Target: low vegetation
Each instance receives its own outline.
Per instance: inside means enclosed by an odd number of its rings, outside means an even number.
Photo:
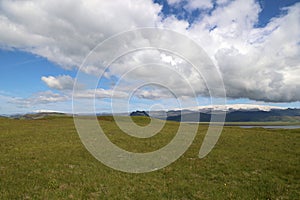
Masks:
[[[226,126],[217,144],[211,153],[202,160],[197,157],[203,139],[207,129],[207,125],[199,125],[198,133],[192,145],[182,157],[167,167],[158,171],[142,174],[132,174],[116,171],[107,167],[98,161],[85,149],[80,140],[71,117],[59,117],[53,116],[40,119],[30,120],[20,120],[0,118],[0,199],[154,199],[273,199],[299,199],[300,195],[300,129],[288,130],[269,130],[261,128],[243,129],[236,127]],[[111,117],[99,117],[99,122],[111,140],[120,147],[135,152],[142,152],[155,150],[167,144],[172,138],[178,127],[178,122],[168,122],[160,133],[149,139],[137,139],[124,134],[117,126]],[[137,117],[133,120],[138,124],[143,126],[149,123],[149,118]]]

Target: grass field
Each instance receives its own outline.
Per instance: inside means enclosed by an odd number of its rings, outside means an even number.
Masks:
[[[262,128],[244,129],[237,127],[225,127],[223,132],[217,144],[211,153],[202,160],[197,157],[203,139],[207,129],[207,125],[200,125],[198,133],[192,145],[182,157],[167,167],[158,171],[142,174],[132,174],[116,171],[107,167],[92,157],[82,144],[75,129],[72,117],[47,117],[39,120],[16,120],[0,118],[0,199],[151,199],[155,200],[168,199],[300,199],[300,130],[267,130]],[[178,127],[178,123],[169,121],[161,132],[150,139],[136,139],[122,133],[110,117],[101,117],[99,121],[110,139],[116,144],[124,149],[136,152],[152,151],[165,145],[171,140]],[[136,123],[143,125],[149,123],[143,118],[135,118]]]

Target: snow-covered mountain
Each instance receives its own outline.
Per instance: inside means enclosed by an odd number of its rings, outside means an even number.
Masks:
[[[274,106],[263,105],[247,104],[229,104],[227,105],[213,105],[203,106],[193,107],[187,108],[188,110],[204,112],[208,112],[212,110],[217,111],[225,111],[229,112],[241,110],[239,111],[263,111],[280,110],[284,110],[289,108]]]
[[[288,108],[276,106],[260,105],[250,104],[229,104],[227,105],[210,105],[194,107],[189,107],[180,109],[180,108],[170,110],[169,112],[175,111],[181,111],[183,114],[192,112],[197,111],[204,113],[206,113],[212,111],[224,111],[228,112],[239,111],[263,111],[280,110],[284,110],[288,109]],[[35,113],[65,113],[65,112],[54,110],[36,110],[32,112]],[[169,111],[157,110],[159,111],[152,111],[151,114],[152,115],[156,116],[161,114],[161,112],[166,113]],[[128,113],[115,113],[115,115],[119,115],[126,116],[130,114]],[[104,113],[102,114],[97,114],[100,115],[111,115],[111,113]]]
[[[167,120],[176,121],[181,121],[206,122],[210,122],[212,115],[224,114],[226,111],[226,122],[269,122],[273,121],[280,122],[300,122],[300,109],[293,108],[288,108],[273,106],[258,105],[246,104],[235,104],[233,105],[228,105],[224,106],[220,105],[210,106],[201,106],[192,108],[188,108],[190,112],[185,112],[183,113],[179,110],[170,111],[166,114],[168,114]],[[219,119],[223,120],[222,118]]]
[[[65,112],[54,110],[47,110],[41,109],[43,110],[36,110],[32,112],[34,113],[65,113]]]

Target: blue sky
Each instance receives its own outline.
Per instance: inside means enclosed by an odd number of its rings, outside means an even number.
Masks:
[[[235,16],[237,20],[228,21],[217,18],[220,13],[229,18],[235,13],[236,6],[230,1],[204,1],[208,4],[192,4],[185,1],[174,0],[134,1],[127,0],[118,2],[114,4],[103,1],[89,1],[82,9],[83,3],[79,1],[75,8],[87,12],[95,8],[95,15],[78,15],[72,22],[72,14],[63,14],[71,5],[66,3],[60,7],[54,6],[55,2],[50,1],[43,7],[36,2],[26,6],[17,4],[21,2],[13,2],[4,0],[0,4],[0,74],[0,114],[24,113],[39,110],[54,110],[68,112],[72,112],[70,84],[74,82],[79,66],[88,52],[84,50],[91,48],[106,38],[123,31],[130,30],[138,27],[161,26],[181,32],[194,39],[199,35],[200,46],[205,46],[204,37],[211,38],[211,47],[203,48],[215,62],[220,64],[220,69],[226,80],[225,86],[228,91],[228,104],[235,104],[248,103],[292,107],[300,107],[299,83],[295,82],[300,75],[299,53],[299,37],[295,41],[295,45],[291,38],[300,36],[299,23],[299,0],[265,0],[255,1],[244,8],[251,15],[256,10],[258,19],[249,20],[241,14],[241,17]],[[116,69],[109,71],[110,75],[102,80],[99,85],[102,89],[97,107],[97,112],[110,112],[109,100],[106,96],[118,78],[121,65],[117,65]],[[160,103],[164,105],[170,105],[170,99],[163,103],[164,99],[150,98],[132,98],[130,109],[146,107],[154,103]],[[245,63],[232,56],[235,52],[245,56],[254,58]],[[256,68],[251,71],[252,63],[258,54],[263,57]],[[268,83],[255,76],[255,72],[260,69],[268,81]],[[235,89],[233,79],[229,72],[234,69],[237,74],[236,84],[240,86]],[[286,40],[287,46],[276,52],[270,51]],[[283,66],[274,67],[271,61],[274,55],[279,55],[277,62]],[[294,23],[293,30],[284,29],[286,24],[284,20]],[[209,104],[209,100],[200,96],[198,99],[201,105]],[[245,82],[240,82],[246,79],[238,79],[239,74],[251,77]],[[213,33],[208,32],[206,26],[213,26]],[[32,21],[40,15],[42,20]],[[101,15],[109,17],[102,21]],[[288,31],[293,31],[295,35],[289,35]],[[224,45],[216,46],[220,40]],[[266,84],[265,88],[255,85],[257,82],[260,86]],[[276,96],[270,93],[277,90]],[[126,93],[125,85],[122,91]],[[88,71],[89,76],[94,72]],[[227,48],[228,43],[233,45]],[[232,67],[229,63],[235,63]],[[293,9],[282,9],[288,7]],[[242,71],[237,73],[237,69]]]

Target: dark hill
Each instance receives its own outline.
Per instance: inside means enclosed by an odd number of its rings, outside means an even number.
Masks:
[[[226,122],[261,122],[282,121],[300,121],[300,109],[287,109],[285,110],[281,110],[259,111],[232,111],[227,113],[226,118]],[[202,113],[194,111],[194,112],[180,114],[180,110],[175,114],[173,110],[170,114],[168,112],[168,115],[167,120],[176,121],[181,121],[202,122],[209,122],[211,118],[211,114],[209,113]],[[194,116],[200,115],[200,117],[198,118]]]
[[[145,111],[140,111],[136,110],[138,111],[132,112],[131,111],[130,116],[144,116],[149,117],[149,114]]]

